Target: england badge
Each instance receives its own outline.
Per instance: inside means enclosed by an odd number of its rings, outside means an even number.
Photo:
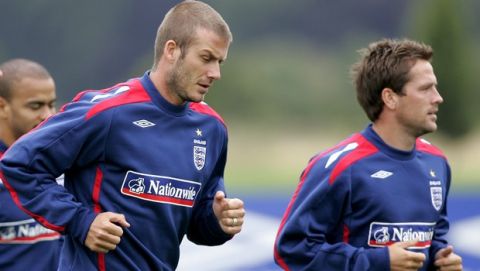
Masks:
[[[205,164],[206,156],[206,147],[198,146],[194,146],[193,149],[193,158],[194,164],[197,170],[202,170]]]
[[[434,208],[438,211],[441,209],[443,201],[442,191],[442,187],[435,186],[437,187],[430,187],[431,197],[432,203]]]

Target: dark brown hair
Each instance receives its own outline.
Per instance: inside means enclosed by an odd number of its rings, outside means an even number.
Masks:
[[[12,86],[24,78],[47,79],[51,78],[51,76],[44,66],[38,63],[30,60],[18,58],[16,59],[12,59],[1,64],[0,65],[0,96],[7,100],[10,100],[12,93]]]
[[[431,47],[422,43],[406,39],[402,40],[385,39],[369,44],[369,46],[360,50],[361,58],[358,62],[353,65],[351,72],[357,94],[357,99],[371,121],[377,120],[383,109],[383,102],[381,98],[381,93],[384,88],[391,88],[395,93],[402,94],[404,85],[409,81],[408,74],[411,68],[415,63],[419,59],[431,61],[433,55],[433,51]]]

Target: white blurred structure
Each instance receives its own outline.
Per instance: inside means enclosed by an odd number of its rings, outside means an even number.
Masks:
[[[242,232],[228,242],[221,246],[208,247],[206,246],[198,246],[190,242],[185,238],[181,245],[180,260],[177,271],[189,271],[193,270],[200,271],[222,271],[245,270],[254,270],[251,268],[264,264],[273,263],[273,246],[276,234],[280,221],[279,219],[249,211],[246,215],[245,223]]]

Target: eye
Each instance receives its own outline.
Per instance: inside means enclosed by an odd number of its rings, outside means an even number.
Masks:
[[[211,57],[207,55],[202,55],[201,57],[204,62],[209,62],[211,59]]]
[[[428,85],[424,85],[419,88],[421,91],[429,91],[435,89],[435,85],[431,84],[426,84]]]
[[[28,104],[28,108],[32,109],[33,110],[37,110],[41,109],[41,108],[43,105],[43,103],[35,102],[34,103],[30,103]]]

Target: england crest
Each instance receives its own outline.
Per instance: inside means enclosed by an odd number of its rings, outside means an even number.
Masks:
[[[438,211],[441,209],[443,203],[442,188],[443,187],[430,187],[432,204],[434,208]]]
[[[194,146],[193,151],[193,156],[194,164],[197,170],[202,170],[205,164],[206,154],[206,147],[198,146]]]

